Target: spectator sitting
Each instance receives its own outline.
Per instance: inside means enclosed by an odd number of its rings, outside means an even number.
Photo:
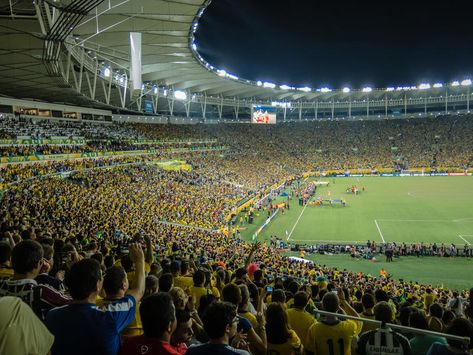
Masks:
[[[303,291],[298,291],[294,297],[294,308],[287,309],[287,316],[289,325],[291,329],[293,329],[299,338],[300,339],[305,341],[307,333],[310,327],[316,322],[314,316],[313,316],[305,310],[309,300],[309,297],[307,293]]]
[[[470,344],[466,344],[463,342],[457,340],[449,339],[447,340],[448,344],[443,344],[435,342],[431,346],[426,355],[452,355],[456,354],[463,355],[468,355],[471,353],[467,350],[473,346],[471,346],[473,337],[473,325],[466,319],[458,318],[453,320],[451,324],[446,328],[446,334],[461,336],[470,338]]]
[[[248,344],[241,338],[237,332],[237,325],[239,322],[236,312],[235,306],[227,302],[213,302],[207,309],[203,317],[204,328],[210,340],[208,343],[190,347],[186,354],[191,355],[210,355],[214,354],[229,355],[249,355],[248,348]],[[231,347],[228,341],[233,338],[232,345],[238,348]]]
[[[412,350],[412,355],[421,355],[426,354],[430,347],[435,341],[441,344],[447,344],[447,340],[443,337],[426,334],[418,334],[409,340]],[[426,317],[423,312],[418,311],[410,314],[409,319],[409,326],[414,328],[428,330],[428,322]]]
[[[127,338],[124,343],[120,351],[120,355],[149,354],[162,354],[177,355],[182,354],[172,347],[170,343],[171,337],[176,328],[176,321],[175,308],[171,296],[167,293],[161,292],[149,296],[143,299],[140,308],[140,313],[143,327],[144,335]]]
[[[301,341],[295,331],[289,328],[287,316],[284,307],[279,303],[271,303],[268,307],[266,315],[266,319],[267,327],[266,331],[268,343],[268,354],[302,354],[303,348]]]
[[[175,331],[172,334],[170,342],[172,346],[179,354],[184,355],[188,349],[188,345],[192,339],[194,334],[192,327],[193,324],[191,316],[189,312],[182,310],[176,310],[176,317],[177,323]]]
[[[128,290],[124,297],[110,302],[101,309],[96,306],[96,300],[103,286],[103,281],[100,264],[96,260],[90,259],[84,259],[72,265],[71,269],[66,276],[66,284],[74,301],[73,304],[50,311],[47,316],[46,324],[55,337],[55,341],[52,350],[52,355],[73,354],[101,355],[116,354],[120,346],[120,334],[134,318],[136,305],[144,293],[144,257],[143,252],[138,244],[131,244],[129,248],[132,260],[135,265],[134,287]]]
[[[20,297],[30,306],[40,319],[44,320],[47,312],[56,306],[61,306],[70,303],[71,300],[49,285],[39,285],[35,280],[43,266],[43,248],[38,242],[31,240],[26,240],[17,244],[12,251],[11,260],[14,272],[13,280],[5,280],[0,283],[0,296],[15,296]]]
[[[386,301],[379,302],[374,308],[375,320],[376,320],[381,322],[381,326],[376,330],[366,332],[361,335],[358,341],[357,348],[357,353],[363,355],[369,355],[390,354],[394,353],[409,355],[411,350],[409,340],[404,336],[387,327],[386,324],[392,322],[394,318],[393,316],[392,308]]]

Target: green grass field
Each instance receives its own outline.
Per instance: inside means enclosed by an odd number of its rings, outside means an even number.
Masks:
[[[466,243],[473,243],[473,176],[463,177],[372,177],[324,179],[330,183],[328,187],[318,187],[315,196],[337,199],[342,198],[348,202],[345,208],[340,205],[328,206],[299,206],[296,198],[290,201],[290,210],[276,216],[257,238],[264,241],[274,234],[286,240],[286,230],[292,242],[303,244],[318,244],[324,242],[365,244],[367,240],[373,240],[379,243],[393,241],[411,243],[417,242],[454,244],[460,248]],[[435,268],[446,267],[453,277],[459,278],[450,285],[470,287],[468,276],[473,270],[470,263],[460,263],[460,259],[446,262],[445,258],[424,258],[433,260],[419,264],[410,258],[402,258],[398,262],[408,273],[396,277],[432,283],[443,282],[436,277]],[[264,212],[251,225],[244,224],[242,234],[245,239],[250,239],[254,233],[264,222],[267,216]],[[357,271],[365,271],[360,268],[363,262],[354,264],[342,262],[350,257],[346,255],[340,255],[334,266],[345,267]],[[365,186],[366,191],[357,196],[345,192],[346,187],[352,185]],[[288,197],[278,197],[275,201],[286,201]],[[467,273],[458,273],[459,268]],[[450,283],[445,279],[445,285]]]

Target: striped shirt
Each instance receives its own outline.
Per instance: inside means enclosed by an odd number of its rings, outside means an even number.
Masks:
[[[55,307],[64,305],[70,303],[72,300],[48,285],[38,284],[34,279],[22,279],[20,280],[6,280],[0,281],[0,297],[7,296],[15,296],[20,298],[33,309],[34,313],[43,321],[46,319],[46,315],[48,311]]]
[[[358,346],[357,353],[365,355],[411,355],[411,349],[409,341],[406,337],[401,334],[396,332],[389,328],[379,328],[379,329],[366,332],[361,335],[358,341]]]

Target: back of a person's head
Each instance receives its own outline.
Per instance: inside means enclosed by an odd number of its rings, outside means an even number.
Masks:
[[[171,334],[174,329],[176,319],[175,312],[175,308],[171,296],[167,293],[163,292],[159,292],[143,298],[140,305],[140,314],[144,333],[146,337],[155,338],[160,338],[168,330]]]
[[[311,296],[315,298],[316,297],[318,296],[320,290],[318,285],[316,284],[312,284],[311,287],[311,291],[312,295]]]
[[[211,340],[218,339],[224,336],[227,326],[231,326],[235,319],[236,315],[236,310],[235,306],[228,302],[217,302],[213,302],[208,306],[203,315],[202,320],[204,324],[204,329],[207,335]]]
[[[446,326],[450,325],[450,324],[456,317],[455,313],[454,312],[450,310],[446,310],[443,314],[442,316],[442,320]]]
[[[377,289],[375,292],[374,297],[375,295],[376,302],[380,302],[384,301],[387,302],[389,301],[389,297],[385,290],[379,289]]]
[[[193,282],[194,286],[203,286],[203,285],[205,282],[205,272],[202,270],[200,269],[196,271],[193,276]]]
[[[263,271],[259,269],[255,271],[253,275],[255,281],[258,282],[262,280],[263,275]]]
[[[332,292],[327,292],[323,297],[322,302],[323,310],[327,312],[330,312],[335,313],[338,311],[340,303],[338,295]]]
[[[54,250],[52,246],[47,244],[42,244],[43,252],[43,256],[46,260],[50,260],[53,258],[54,254]]]
[[[101,268],[99,263],[95,260],[91,259],[82,259],[72,265],[71,269],[66,274],[65,282],[73,299],[76,300],[83,300],[90,296],[93,293],[97,291],[97,284],[102,278]]]
[[[240,306],[246,305],[250,300],[250,296],[248,288],[246,285],[247,284],[242,284],[238,286],[240,290],[241,297]]]
[[[112,266],[106,270],[104,277],[103,286],[104,291],[106,292],[107,296],[116,295],[123,286],[125,281],[126,275],[125,271],[123,267],[117,266]]]
[[[133,262],[128,254],[124,254],[120,259],[120,263],[127,273],[132,271],[133,269]]]
[[[239,305],[241,302],[242,297],[240,287],[233,283],[230,283],[226,285],[225,286],[222,291],[222,295],[223,299],[225,302],[229,302],[235,305]]]
[[[246,274],[247,276],[247,270],[244,268],[239,268],[235,271],[235,275],[236,279],[239,279],[243,278]]]
[[[401,306],[399,314],[399,319],[401,323],[401,325],[406,326],[410,325],[409,324],[409,320],[410,314],[416,310],[412,307],[408,305],[404,304],[405,305]]]
[[[272,296],[271,298],[272,302],[276,302],[285,303],[286,301],[286,295],[283,289],[276,289],[272,292]]]
[[[443,315],[443,309],[441,305],[437,303],[434,303],[429,306],[429,314],[434,317],[440,318],[441,319]]]
[[[176,261],[172,261],[170,266],[172,275],[173,274],[174,275],[180,274],[179,273],[181,269],[179,261],[175,260]]]
[[[382,322],[383,323],[388,323],[392,322],[393,318],[393,312],[391,306],[386,302],[383,301],[376,304],[373,310],[375,315],[375,319]]]
[[[172,288],[173,282],[173,275],[170,273],[164,273],[159,279],[159,290],[162,292],[170,292],[168,291]]]
[[[293,295],[297,293],[299,289],[299,283],[297,281],[293,281],[288,285],[287,290],[291,292]]]
[[[414,328],[423,329],[427,330],[429,328],[428,326],[428,322],[427,318],[423,312],[418,310],[412,312],[409,316],[409,326]]]
[[[0,264],[4,264],[10,261],[11,254],[12,250],[11,246],[8,243],[4,242],[0,242]]]
[[[365,310],[366,309],[370,309],[374,307],[375,303],[375,299],[373,295],[369,293],[364,293],[361,299],[362,304]]]
[[[460,341],[449,339],[447,340],[449,345],[456,348],[467,350],[473,348],[473,324],[468,320],[464,318],[455,318],[446,329],[447,334],[470,338],[470,342],[466,344]]]
[[[23,240],[14,247],[11,254],[11,260],[13,269],[15,273],[21,274],[25,274],[31,272],[37,268],[39,264],[43,257],[43,249],[41,245],[37,242],[32,240]]]
[[[268,338],[268,342],[274,344],[281,344],[286,342],[289,335],[289,329],[288,325],[287,316],[285,309],[281,303],[274,302],[269,304],[266,312],[266,333]]]
[[[215,301],[217,301],[217,298],[211,293],[209,294],[203,295],[200,299],[199,305],[198,308],[198,314],[201,318],[205,312],[208,306],[214,302]]]
[[[148,275],[145,280],[145,291],[144,296],[147,296],[156,293],[158,289],[159,281],[157,277],[153,275]]]
[[[295,293],[294,298],[294,307],[298,309],[305,309],[306,305],[307,306],[309,298],[308,294],[304,291],[299,291]]]
[[[188,274],[187,273],[189,269],[189,263],[186,261],[182,261],[180,265],[180,271],[182,275]]]

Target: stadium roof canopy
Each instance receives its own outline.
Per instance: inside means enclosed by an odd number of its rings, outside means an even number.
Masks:
[[[190,95],[265,102],[278,101],[300,101],[337,102],[363,100],[369,96],[369,100],[381,100],[387,96],[392,99],[426,96],[445,96],[445,86],[423,90],[408,88],[377,89],[367,90],[334,91],[298,88],[272,88],[270,83],[255,83],[218,70],[203,60],[193,46],[193,34],[210,1],[193,0],[36,0],[7,0],[0,4],[0,34],[2,41],[0,52],[0,94],[23,98],[29,98],[83,105],[112,106],[132,109],[138,98],[124,88],[129,86],[130,48],[129,32],[142,32],[142,79],[145,85],[139,96],[166,91],[182,90]],[[449,94],[461,91],[462,86],[448,87]]]

